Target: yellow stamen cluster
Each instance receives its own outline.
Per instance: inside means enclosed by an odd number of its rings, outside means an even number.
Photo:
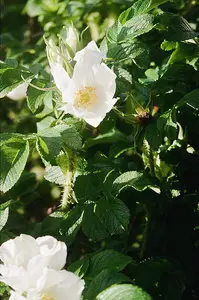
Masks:
[[[77,108],[84,109],[88,109],[93,106],[96,102],[97,98],[96,93],[96,88],[91,86],[86,86],[82,88],[78,90],[79,91],[75,93],[74,106]]]
[[[43,296],[42,294],[41,300],[55,300],[54,297],[50,297],[45,294]]]

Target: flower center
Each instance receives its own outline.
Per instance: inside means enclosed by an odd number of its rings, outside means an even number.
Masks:
[[[41,296],[41,300],[54,300],[54,297],[51,297],[45,294]]]
[[[96,95],[96,88],[95,88],[91,86],[86,86],[78,90],[75,94],[74,105],[76,108],[87,109],[92,106],[96,103],[97,96]]]

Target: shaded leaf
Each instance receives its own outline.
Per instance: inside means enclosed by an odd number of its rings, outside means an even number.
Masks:
[[[88,275],[92,277],[93,276],[101,272],[102,270],[107,269],[112,271],[119,272],[125,268],[132,261],[131,257],[128,256],[114,250],[110,250],[108,249],[95,254],[91,257],[90,261],[90,265],[88,273]]]
[[[85,274],[88,269],[89,265],[89,258],[87,257],[85,257],[81,259],[72,263],[70,266],[68,266],[67,270],[74,273],[79,277],[82,278]]]
[[[77,177],[75,182],[75,186],[74,188],[76,196],[80,201],[88,199],[92,199],[92,198],[96,199],[96,195],[102,190],[103,186],[103,182],[106,175],[106,173],[102,171],[103,172],[90,173],[83,175]]]
[[[171,41],[181,41],[191,39],[199,36],[199,32],[195,32],[191,27],[186,19],[185,19],[181,16],[174,15],[172,18],[168,32],[168,36],[167,39]]]
[[[64,235],[67,242],[72,242],[75,238],[81,226],[82,221],[83,213],[79,207],[77,206],[76,206],[67,213],[63,221],[61,222],[59,230],[61,235]]]
[[[104,225],[95,214],[95,207],[93,203],[91,203],[87,205],[86,204],[86,208],[84,212],[82,224],[82,228],[84,233],[90,238],[95,241],[99,241],[104,239],[109,236],[109,233],[107,229]]]
[[[199,110],[199,89],[196,89],[192,91],[184,96],[180,101],[180,103],[184,103],[193,108],[194,109]]]
[[[110,235],[119,234],[127,230],[130,214],[128,209],[126,205],[120,200],[116,198],[106,198],[104,197],[97,202],[95,210],[96,215],[106,228]]]
[[[120,193],[122,190],[130,187],[133,188],[138,191],[142,191],[146,189],[147,188],[155,188],[157,187],[153,182],[151,178],[147,175],[147,173],[135,171],[128,171],[119,176],[113,183],[113,187],[116,193]]]
[[[166,273],[171,272],[173,268],[172,264],[167,260],[162,258],[158,259],[149,259],[142,262],[138,264],[137,269],[136,267],[135,283],[145,289],[151,288],[154,284],[160,280],[161,276],[165,274]]]
[[[125,135],[118,130],[114,128],[112,130],[104,134],[101,134],[94,138],[88,138],[85,143],[85,148],[87,149],[93,146],[104,143],[113,143],[121,141],[127,141],[127,139],[126,135]]]

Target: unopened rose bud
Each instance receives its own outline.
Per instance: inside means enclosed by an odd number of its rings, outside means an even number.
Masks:
[[[152,116],[154,116],[158,113],[159,109],[159,107],[158,106],[154,106],[152,110]]]

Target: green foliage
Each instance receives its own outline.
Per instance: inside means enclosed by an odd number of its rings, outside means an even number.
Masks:
[[[193,300],[199,298],[198,281],[198,242],[199,212],[198,208],[199,190],[198,182],[199,174],[199,24],[198,16],[199,8],[197,1],[139,0],[92,1],[88,0],[60,1],[21,0],[17,5],[14,0],[7,0],[2,15],[0,78],[1,117],[0,154],[0,219],[1,243],[23,232],[35,236],[51,235],[65,242],[68,248],[67,269],[86,281],[82,300],[164,300]],[[72,22],[80,35],[79,49],[94,39],[103,53],[103,60],[116,74],[116,91],[114,97],[118,99],[114,107],[96,129],[81,120],[60,111],[62,96],[56,87],[49,69],[43,37],[59,42],[59,35],[64,25],[68,27]],[[26,100],[10,101],[7,94],[24,82],[28,83]],[[0,283],[0,299],[9,299],[9,288]]]

